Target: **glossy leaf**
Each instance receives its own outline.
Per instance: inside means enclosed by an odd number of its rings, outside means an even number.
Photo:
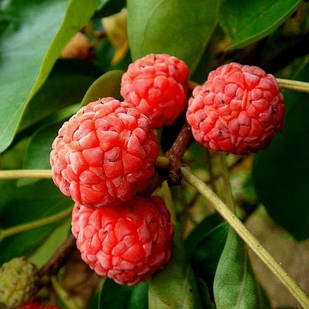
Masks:
[[[287,0],[283,1],[279,0],[275,0],[271,1],[267,0],[253,1],[241,0],[235,1],[223,0],[220,12],[220,24],[232,40],[232,42],[228,49],[240,48],[256,41],[266,36],[276,29],[281,24],[293,13],[302,1],[300,0]]]
[[[148,307],[148,291],[149,285],[148,287],[148,282],[141,282],[133,288],[127,308],[130,309],[147,309]]]
[[[24,223],[30,222],[39,219],[55,214],[63,210],[72,205],[72,201],[61,193],[57,187],[53,184],[51,180],[42,180],[33,185],[17,188],[15,180],[0,181],[0,227],[3,229]],[[16,256],[26,255],[33,252],[62,221],[60,221],[45,226],[20,233],[4,239],[0,244],[0,264]]]
[[[71,228],[71,219],[69,216],[62,224],[55,228],[52,232],[40,247],[37,248],[29,258],[29,261],[35,264],[39,267],[43,266],[43,264],[47,262],[49,258],[50,258],[66,239],[68,236],[70,232]]]
[[[79,29],[85,25],[98,5],[99,0],[70,0],[69,3],[65,0],[37,0],[17,1],[9,0],[1,4],[1,14],[7,13],[10,17],[10,21],[5,27],[1,27],[0,40],[1,51],[0,68],[1,73],[0,78],[0,90],[2,102],[0,113],[3,117],[10,115],[10,120],[6,122],[4,118],[0,118],[0,151],[2,151],[11,143],[25,108],[27,104],[45,81],[61,51],[70,39]]]
[[[50,157],[51,147],[53,142],[55,138],[58,134],[58,131],[65,121],[74,113],[79,109],[79,104],[74,104],[76,105],[71,105],[61,110],[57,113],[45,120],[50,124],[41,127],[32,134],[29,141],[25,154],[23,162],[23,169],[50,169]],[[17,181],[17,185],[20,186],[34,183],[40,180],[35,178],[29,179],[20,179]]]
[[[56,124],[51,124],[41,128],[34,133],[29,143],[24,161],[23,169],[50,169],[49,157],[52,143],[56,136],[58,131],[62,124],[63,123],[54,123]],[[37,182],[37,179],[20,179],[18,182],[18,186]]]
[[[163,270],[156,274],[154,276],[150,282],[149,287],[149,309],[181,308],[184,309],[201,308],[201,303],[194,275],[185,253],[179,230],[176,228],[174,239],[174,250],[172,259],[167,266]]]
[[[119,285],[110,279],[106,279],[101,289],[99,296],[99,302],[98,309],[108,308],[111,309],[127,308],[130,309],[140,309],[147,308],[148,299],[147,295],[148,291],[148,282],[142,282],[135,286]]]
[[[219,225],[223,222],[221,217],[219,214],[216,214],[208,216],[199,223],[192,231],[186,239],[185,242],[185,246],[186,252],[190,258],[193,254],[194,254],[198,247],[200,242]]]
[[[308,102],[309,96],[308,94],[292,91],[284,91],[284,95],[286,110],[286,115],[285,124],[282,133],[278,134],[266,149],[256,154],[254,158],[253,171],[253,180],[258,197],[260,201],[266,208],[270,216],[290,233],[298,240],[302,240],[309,237],[309,197],[308,193],[309,181],[308,175],[309,173],[309,124],[308,120],[309,108]],[[293,78],[297,80],[309,81],[309,60],[308,57],[300,70]]]
[[[242,239],[230,228],[224,249],[220,258],[215,276],[213,288],[216,306],[219,309],[265,309],[270,308],[269,304],[261,288],[255,279],[250,263],[246,247]]]
[[[87,90],[95,80],[98,77],[103,73],[97,66],[85,61],[73,59],[62,59],[57,61],[50,75],[44,84],[28,104],[18,129],[23,130],[42,120],[63,108],[72,104],[80,103],[84,95]]]
[[[193,72],[208,42],[216,24],[220,1],[204,0],[173,0],[165,1],[149,0],[145,1],[133,0],[127,0],[128,14],[128,29],[131,53],[134,60],[150,53],[167,53],[176,56],[185,61]]]
[[[210,297],[210,295],[208,287],[206,283],[203,279],[199,278],[197,278],[198,285],[201,297],[201,298],[203,304],[203,308],[208,309],[215,309],[214,305]]]
[[[81,103],[81,106],[86,105],[90,102],[96,101],[100,99],[100,98],[109,97],[113,97],[119,99],[121,99],[120,92],[120,87],[121,79],[123,72],[118,70],[114,70],[106,73],[97,79],[91,86],[86,93]]]
[[[193,231],[186,240],[186,248],[191,257],[191,262],[194,272],[200,277],[211,287],[214,279],[217,266],[225,244],[228,230],[228,224],[222,221],[221,217],[217,214],[205,218]]]

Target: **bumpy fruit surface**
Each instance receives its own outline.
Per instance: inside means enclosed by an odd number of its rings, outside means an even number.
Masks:
[[[29,303],[23,306],[18,308],[19,309],[61,309],[60,307],[56,306],[51,306],[39,303]]]
[[[89,207],[115,206],[132,198],[136,192],[143,189],[154,174],[154,167],[159,150],[156,144],[155,136],[151,130],[149,119],[136,109],[125,102],[121,102],[112,98],[106,98],[90,103],[81,109],[68,121],[64,123],[53,143],[50,158],[50,162],[53,173],[53,179],[55,183],[65,195],[71,196],[74,201]]]
[[[172,249],[172,243],[173,227],[171,223],[169,214],[162,199],[158,197],[153,197],[146,199],[141,197],[137,197],[129,202],[117,207],[106,207],[102,209],[92,209],[75,204],[72,216],[72,232],[77,240],[77,246],[81,253],[82,258],[97,274],[106,276],[111,278],[119,284],[123,284],[134,285],[141,281],[146,280],[155,272],[163,267],[170,260]]]
[[[187,121],[191,125],[194,138],[201,144],[210,149],[224,151],[236,154],[245,154],[257,151],[267,146],[271,139],[282,129],[284,122],[284,115],[285,109],[283,103],[283,98],[275,78],[270,74],[266,74],[261,68],[254,66],[242,65],[235,63],[231,63],[219,67],[210,73],[206,82],[201,86],[196,87],[190,100],[187,112]]]
[[[126,101],[132,104],[143,113],[150,118],[153,128],[159,128],[165,125],[171,125],[185,108],[186,104],[187,88],[187,80],[189,72],[187,65],[178,58],[165,54],[150,54],[137,60],[129,66],[128,71],[122,76],[121,90],[121,94]]]
[[[0,302],[4,304],[10,308],[15,308],[23,304],[28,301],[35,288],[35,285],[37,278],[36,274],[37,270],[35,266],[22,257],[23,258],[15,258],[8,262],[3,264],[0,270]]]

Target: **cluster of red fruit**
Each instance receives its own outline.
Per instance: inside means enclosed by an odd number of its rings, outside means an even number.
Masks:
[[[113,98],[106,98],[93,102],[82,108],[68,121],[64,124],[53,144],[50,159],[55,183],[65,195],[70,196],[75,202],[72,218],[72,231],[77,240],[77,246],[81,252],[82,259],[99,274],[110,277],[120,284],[135,284],[148,278],[167,263],[171,257],[173,229],[168,212],[162,199],[158,197],[142,197],[138,195],[144,190],[153,176],[155,164],[159,151],[153,129],[172,124],[186,108],[189,69],[186,64],[177,58],[164,54],[151,54],[132,63],[122,78],[121,93],[125,101],[121,102]],[[211,149],[243,154],[256,151],[266,146],[274,135],[282,129],[284,114],[283,98],[274,77],[257,68],[231,63],[211,72],[205,84],[194,89],[187,111],[187,119],[192,128],[193,135],[198,142]]]

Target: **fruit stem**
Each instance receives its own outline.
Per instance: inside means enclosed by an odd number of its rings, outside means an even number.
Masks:
[[[222,172],[222,176],[224,181],[224,185],[226,192],[226,198],[227,204],[233,212],[235,215],[236,213],[236,206],[234,198],[232,193],[232,189],[230,181],[230,177],[226,160],[226,155],[224,152],[220,152],[219,154],[221,170]]]
[[[193,175],[189,168],[185,167],[181,167],[181,172],[185,180],[199,191],[230,225],[245,242],[253,251],[269,268],[276,276],[287,288],[303,307],[304,308],[309,308],[309,300],[305,293],[301,289],[286,272],[275,260],[270,254],[248,230],[236,216],[206,184],[200,179],[197,176]]]
[[[159,156],[157,159],[156,163],[156,167],[160,169],[168,169],[170,165],[170,162],[168,158],[164,156]]]
[[[277,78],[276,79],[280,87],[283,88],[287,89],[292,90],[309,93],[309,83],[307,82],[298,81],[285,79]]]
[[[54,275],[51,278],[51,282],[54,289],[56,293],[61,300],[66,306],[67,308],[72,309],[80,309],[80,308],[75,302],[71,296],[67,293],[59,283]]]
[[[41,178],[48,179],[52,178],[52,171],[50,170],[41,169],[43,170],[38,169],[34,170],[29,169],[22,169],[20,170],[0,170],[0,179],[8,179],[29,178]],[[159,156],[156,163],[156,166],[161,169],[166,169],[168,168],[170,163],[168,158],[163,156]]]
[[[39,227],[55,222],[56,222],[70,215],[72,211],[72,210],[71,206],[69,208],[52,216],[34,221],[9,228],[0,231],[0,239],[5,238],[14,235],[18,233],[23,232]]]
[[[50,178],[52,177],[52,173],[51,170],[3,170],[1,171],[0,172],[0,179],[9,179],[28,178]]]

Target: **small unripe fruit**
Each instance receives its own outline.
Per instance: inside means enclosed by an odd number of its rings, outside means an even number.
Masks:
[[[35,285],[38,278],[36,274],[37,270],[34,264],[30,263],[23,257],[19,258],[15,258],[6,263],[4,263],[0,269],[0,301],[8,307],[13,308],[20,306],[28,301],[36,287]]]

